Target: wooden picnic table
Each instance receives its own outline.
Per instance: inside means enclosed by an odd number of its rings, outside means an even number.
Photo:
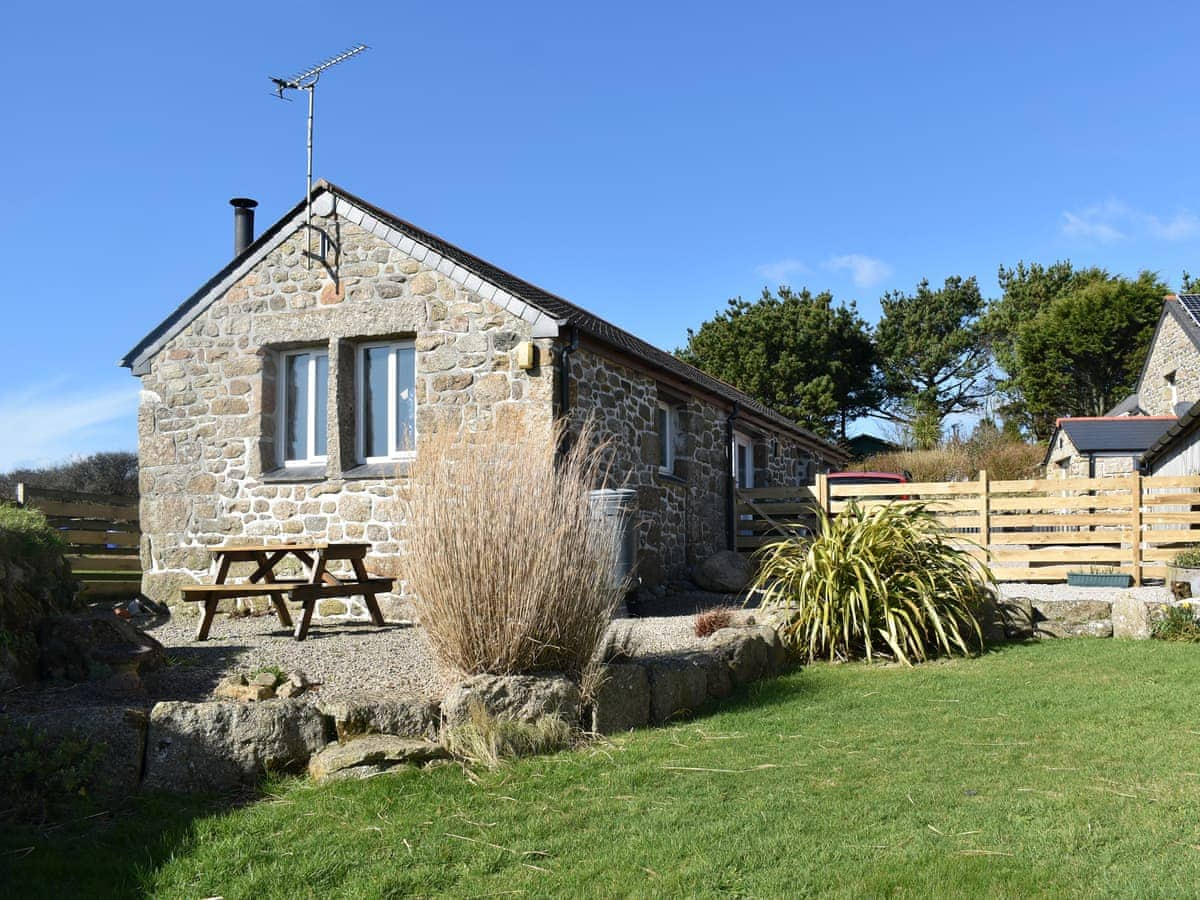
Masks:
[[[203,602],[203,610],[196,635],[198,641],[206,640],[220,600],[256,596],[270,597],[281,622],[287,627],[293,627],[293,622],[284,597],[301,604],[301,618],[294,625],[294,636],[297,641],[305,640],[317,601],[326,598],[362,595],[374,625],[384,625],[384,619],[374,595],[392,590],[394,583],[391,578],[374,578],[367,573],[364,560],[370,545],[366,543],[329,542],[300,542],[287,544],[249,543],[227,545],[211,549],[213,584],[184,586],[182,590],[183,601]],[[275,568],[290,555],[301,563],[305,573],[303,578],[283,578],[275,576]],[[252,562],[257,566],[245,581],[227,581],[232,563]],[[348,562],[353,572],[353,578],[342,578],[328,571],[328,564],[340,561]]]

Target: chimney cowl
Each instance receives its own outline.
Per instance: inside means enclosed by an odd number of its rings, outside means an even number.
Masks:
[[[254,240],[254,209],[259,205],[257,201],[249,198],[237,197],[229,201],[234,208],[234,257],[241,255]]]

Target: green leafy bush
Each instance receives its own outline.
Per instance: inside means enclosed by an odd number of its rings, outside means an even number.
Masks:
[[[852,503],[835,518],[819,512],[820,528],[812,539],[792,538],[769,544],[760,551],[761,566],[753,589],[762,597],[762,605],[780,624],[782,638],[805,658],[841,659],[889,654],[908,665],[938,652],[968,654],[983,643],[975,612],[986,598],[992,578],[988,568],[966,551],[955,547],[947,531],[921,503],[895,503],[864,509]]]
[[[1175,606],[1169,606],[1164,617],[1154,622],[1151,627],[1151,636],[1155,639],[1174,642],[1191,643],[1200,643],[1200,622],[1191,606],[1186,604]]]
[[[1178,553],[1172,563],[1173,566],[1179,568],[1200,568],[1200,547],[1191,547]]]
[[[103,746],[93,744],[81,737],[62,739],[53,738],[22,723],[0,715],[0,818],[39,822],[62,810],[85,794],[103,751]]]

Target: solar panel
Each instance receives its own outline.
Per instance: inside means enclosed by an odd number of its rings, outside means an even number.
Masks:
[[[1200,327],[1200,293],[1182,293],[1178,295],[1180,304],[1189,314],[1195,323]]]

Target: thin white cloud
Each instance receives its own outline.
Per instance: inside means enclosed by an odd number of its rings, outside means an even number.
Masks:
[[[1118,200],[1110,199],[1075,211],[1063,211],[1060,227],[1065,236],[1110,243],[1131,238],[1150,238],[1169,241],[1182,240],[1200,235],[1200,218],[1185,209],[1167,218],[1132,208]]]
[[[825,268],[836,271],[849,271],[853,282],[856,286],[865,288],[873,286],[881,282],[893,273],[893,268],[882,260],[860,254],[847,254],[831,258],[824,263]]]
[[[756,273],[762,277],[777,284],[784,282],[793,275],[805,273],[809,271],[802,261],[792,258],[788,258],[763,264],[755,268]]]
[[[127,449],[136,442],[134,421],[138,399],[138,386],[134,384],[119,388],[108,388],[89,393],[63,390],[60,381],[28,387],[0,396],[0,472],[17,467],[53,463],[77,455],[108,449]],[[129,422],[127,427],[121,427],[121,419]]]
[[[1189,238],[1200,234],[1200,218],[1189,212],[1179,212],[1172,218],[1164,220],[1152,215],[1145,216],[1147,229],[1153,236],[1167,240],[1180,240]]]

